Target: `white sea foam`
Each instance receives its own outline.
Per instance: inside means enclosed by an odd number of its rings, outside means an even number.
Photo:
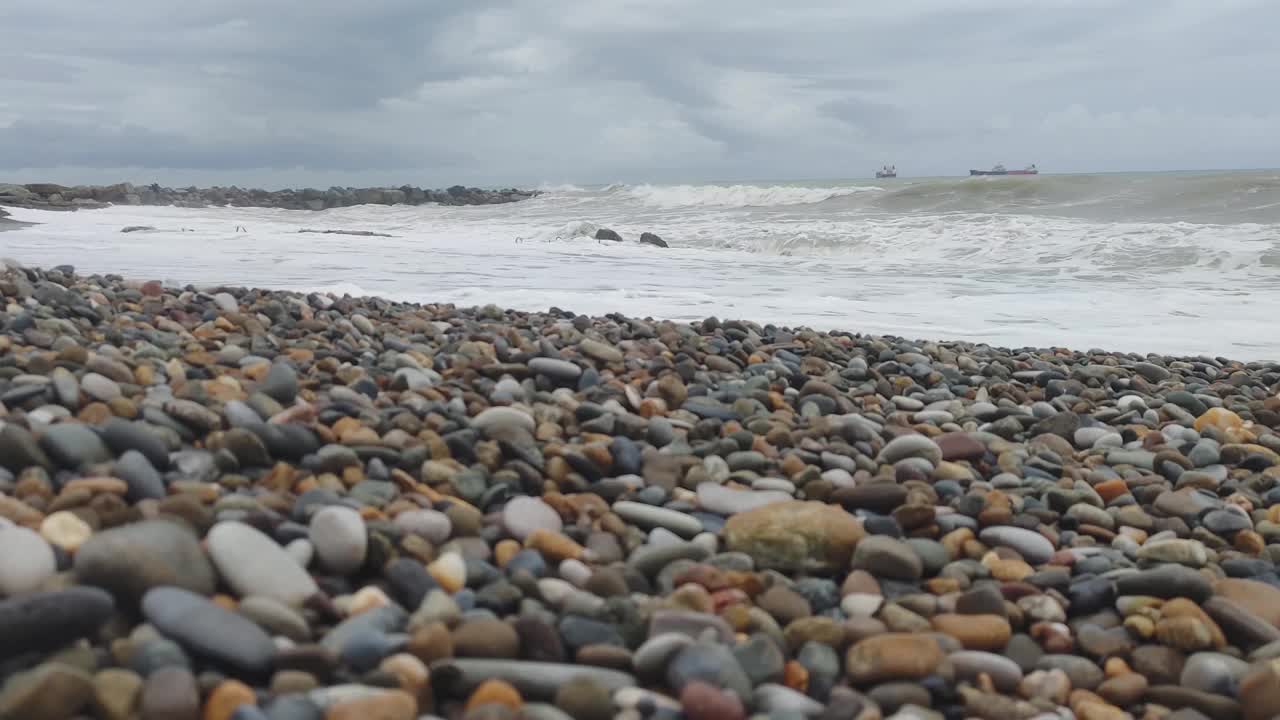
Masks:
[[[766,186],[746,185],[687,185],[665,186],[642,185],[627,189],[629,194],[646,205],[665,209],[706,207],[713,208],[759,208],[820,203],[833,198],[867,192],[879,192],[880,188],[872,186],[812,187],[785,185]]]
[[[1280,299],[1280,207],[1272,196],[1280,184],[1215,177],[1194,197],[1198,208],[1237,207],[1237,217],[1210,209],[1199,219],[1158,219],[1152,206],[1167,214],[1175,191],[1166,189],[1132,198],[1149,180],[1137,175],[1128,188],[1109,183],[1091,190],[1100,202],[1082,203],[1084,182],[1069,178],[1050,187],[955,180],[849,191],[849,186],[752,186],[563,188],[523,203],[476,207],[364,206],[314,212],[242,208],[195,209],[131,207],[64,213],[11,209],[14,218],[43,224],[0,234],[0,255],[39,265],[70,263],[83,270],[199,284],[233,284],[308,291],[379,295],[397,300],[544,309],[551,306],[587,313],[618,312],[681,320],[714,316],[927,338],[959,338],[1010,346],[1064,346],[1280,360],[1280,335],[1270,331]],[[392,238],[297,233],[300,228],[367,230],[391,234]],[[673,246],[665,250],[634,242],[643,231],[658,233]],[[623,244],[593,240],[601,226],[620,232]],[[126,225],[151,225],[156,231],[121,234]],[[1127,220],[1115,204],[1122,194],[1131,198]],[[668,208],[653,200],[664,195],[682,200]],[[772,197],[768,207],[751,205]]]

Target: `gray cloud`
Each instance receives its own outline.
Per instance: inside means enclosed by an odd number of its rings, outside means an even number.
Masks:
[[[999,160],[1067,171],[1280,165],[1280,99],[1267,84],[1280,69],[1280,52],[1267,33],[1280,22],[1280,5],[1262,0],[1127,2],[1123,0],[901,0],[891,3],[641,0],[442,1],[234,0],[135,0],[121,4],[68,0],[61,3],[14,3],[0,29],[0,176],[86,182],[125,178],[143,181],[253,184],[630,182],[861,176],[883,161],[913,174],[947,174]]]

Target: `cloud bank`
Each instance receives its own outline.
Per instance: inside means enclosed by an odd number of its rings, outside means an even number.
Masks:
[[[999,161],[1065,172],[1280,166],[1280,95],[1269,90],[1280,60],[1270,29],[1280,25],[1280,4],[1257,0],[1127,2],[1123,0],[902,0],[892,3],[647,0],[469,0],[367,0],[361,4],[334,0],[191,0],[187,2],[67,0],[61,3],[11,3],[0,31],[0,180],[282,185],[603,183],[860,177],[886,162],[911,175],[954,174]]]

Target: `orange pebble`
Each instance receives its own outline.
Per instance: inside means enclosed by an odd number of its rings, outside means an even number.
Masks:
[[[522,708],[523,700],[516,688],[504,681],[496,679],[490,679],[478,686],[467,701],[465,708],[468,711],[481,706],[490,704],[501,705],[514,709]]]
[[[202,720],[229,720],[236,709],[243,705],[253,705],[256,701],[256,695],[250,687],[236,680],[225,680],[216,687],[209,695],[205,703],[202,715]]]
[[[808,689],[809,678],[809,674],[806,668],[798,662],[794,660],[789,660],[784,667],[784,676],[783,681],[786,686],[801,693],[806,693]]]
[[[235,598],[224,594],[217,594],[212,597],[213,603],[229,611],[235,611],[238,603]]]
[[[509,539],[505,539],[498,542],[494,548],[494,557],[499,568],[504,568],[511,558],[520,551],[521,547],[517,541]]]
[[[1093,488],[1105,502],[1109,502],[1129,492],[1127,484],[1122,479],[1113,479],[1097,484]]]
[[[567,559],[581,559],[584,548],[566,536],[539,527],[526,538],[526,546],[539,551],[544,555],[557,562]]]

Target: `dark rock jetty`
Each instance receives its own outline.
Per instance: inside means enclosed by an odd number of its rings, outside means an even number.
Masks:
[[[528,199],[539,195],[538,191],[511,189],[493,190],[455,186],[440,191],[407,186],[392,188],[351,188],[262,190],[233,187],[194,188],[167,188],[155,184],[142,186],[125,183],[103,186],[67,186],[45,183],[0,184],[0,205],[49,210],[72,210],[101,208],[116,205],[172,206],[194,208],[221,206],[316,210],[367,204],[388,205],[420,205],[430,203],[453,206],[502,204]]]
[[[0,718],[143,720],[564,720],[793,720],[1270,719],[1280,710],[1280,363],[917,341],[714,319],[685,322],[423,304],[221,287],[193,287],[0,265]]]

